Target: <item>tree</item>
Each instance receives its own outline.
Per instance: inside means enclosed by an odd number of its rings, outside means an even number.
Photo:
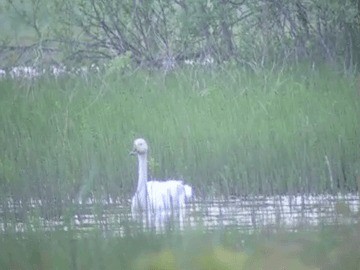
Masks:
[[[1,54],[3,58],[15,50],[37,52],[38,57],[17,58],[17,61],[46,60],[49,55],[58,62],[90,63],[106,61],[130,51],[133,62],[139,65],[169,69],[187,59],[198,60],[212,58],[217,62],[232,61],[249,64],[266,65],[294,63],[307,61],[341,63],[348,69],[356,67],[360,61],[360,0],[333,1],[309,0],[305,1],[295,0],[260,0],[256,1],[244,0],[177,0],[172,2],[163,0],[126,0],[122,1],[112,0],[57,0],[50,3],[40,0],[32,0],[24,4],[19,0],[7,0],[7,5],[3,7],[3,12],[9,12],[21,18],[21,23],[32,30],[32,42],[20,42],[14,46],[15,37],[8,34],[7,41],[2,39]],[[8,61],[14,65],[16,61]]]

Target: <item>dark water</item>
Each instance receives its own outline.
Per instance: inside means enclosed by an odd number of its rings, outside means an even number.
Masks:
[[[358,222],[360,217],[359,206],[359,194],[349,194],[347,195],[287,196],[279,196],[265,197],[259,196],[228,199],[195,199],[187,205],[186,215],[182,229],[197,228],[202,230],[231,229],[247,232],[258,230],[272,230],[283,229],[291,231],[310,228],[320,225],[349,224]],[[146,225],[134,221],[131,216],[130,201],[120,202],[90,202],[73,204],[67,207],[63,207],[59,213],[55,210],[48,212],[43,209],[51,210],[52,206],[44,205],[40,201],[35,201],[30,205],[25,205],[8,203],[5,210],[3,206],[0,210],[0,231],[19,231],[17,232],[44,230],[48,231],[61,230],[75,230],[81,232],[86,232],[94,230],[99,230],[113,235],[124,235],[145,229]],[[175,228],[174,224],[168,228]]]

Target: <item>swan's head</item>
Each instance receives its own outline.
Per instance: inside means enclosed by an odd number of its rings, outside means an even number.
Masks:
[[[135,140],[133,146],[133,152],[132,150],[131,154],[136,154],[141,155],[146,154],[148,150],[148,146],[145,140],[141,138],[139,138]]]

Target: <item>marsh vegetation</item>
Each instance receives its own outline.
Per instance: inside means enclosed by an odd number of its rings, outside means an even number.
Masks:
[[[272,270],[281,265],[301,269],[336,268],[339,264],[348,263],[354,270],[358,260],[353,248],[360,244],[356,236],[358,215],[359,155],[359,90],[356,77],[342,74],[328,68],[317,69],[303,68],[255,71],[235,67],[187,68],[166,74],[143,70],[133,71],[125,69],[121,76],[114,72],[88,74],[84,78],[68,75],[58,77],[46,76],[36,79],[1,80],[1,182],[1,204],[2,240],[1,264],[8,269],[24,269],[30,267],[48,269],[59,267],[71,269],[115,269],[121,266],[125,269],[223,269],[236,269],[239,264],[245,269],[255,269],[267,264]],[[183,179],[193,186],[196,197],[186,221],[191,226],[181,233],[174,229],[158,236],[145,231],[129,218],[129,201],[136,187],[136,160],[128,156],[134,137],[145,136],[151,143],[150,178],[166,178],[173,176]],[[327,254],[323,260],[318,261],[309,250]],[[319,195],[316,200],[309,199],[311,194],[334,194],[335,198]],[[196,255],[189,256],[189,246],[198,246]],[[349,201],[340,194],[355,193]],[[275,199],[267,200],[268,195]]]
[[[134,190],[136,183],[136,159],[129,157],[133,139],[137,137],[146,137],[151,144],[149,167],[149,177],[163,179],[171,177],[185,180],[193,186],[198,196],[231,196],[264,194],[331,193],[357,191],[359,182],[359,118],[360,114],[358,81],[352,76],[341,75],[332,70],[299,68],[290,70],[267,70],[256,72],[232,68],[214,69],[186,69],[167,74],[139,71],[122,75],[110,74],[105,78],[100,74],[88,74],[86,79],[70,76],[32,80],[1,80],[0,120],[2,128],[0,132],[2,155],[0,165],[3,204],[10,196],[15,202],[20,200],[24,203],[33,198],[54,204],[88,199],[127,200]]]
[[[7,0],[0,4],[1,23],[0,56],[0,267],[4,269],[338,269],[360,269],[359,248],[360,124],[359,35],[359,3],[355,1],[254,1],[143,1],[79,1],[57,0],[52,2]],[[171,223],[159,233],[130,218],[130,200],[136,189],[137,161],[128,155],[134,138],[145,137],[150,144],[149,179],[182,179],[193,188],[194,197],[188,206],[183,228],[179,229]]]

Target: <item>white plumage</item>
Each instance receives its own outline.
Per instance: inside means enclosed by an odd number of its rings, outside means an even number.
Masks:
[[[138,183],[136,191],[132,199],[131,209],[133,217],[136,218],[140,216],[145,217],[147,222],[152,226],[159,227],[163,227],[166,221],[171,217],[177,217],[182,225],[185,209],[185,202],[192,197],[192,190],[191,186],[185,184],[180,180],[156,181],[148,181],[147,166],[147,158],[148,146],[145,140],[141,138],[134,140],[134,146],[132,154],[137,154],[138,158]]]

